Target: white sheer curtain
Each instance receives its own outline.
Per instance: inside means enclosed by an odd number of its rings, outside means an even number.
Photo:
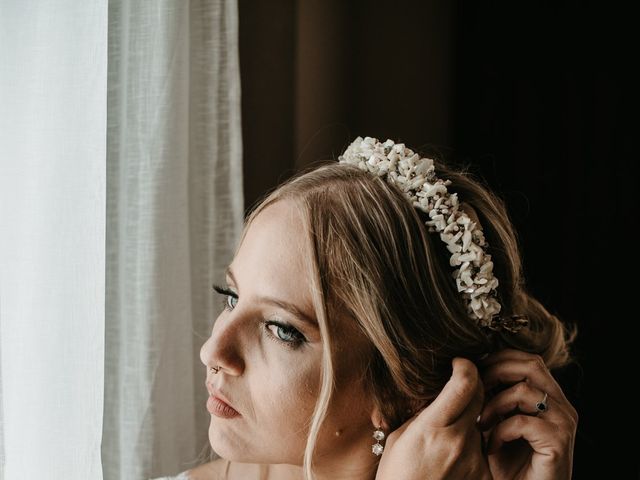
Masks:
[[[126,479],[177,473],[195,464],[196,457],[208,443],[209,415],[204,406],[208,395],[205,388],[206,371],[199,359],[199,350],[218,310],[210,286],[231,259],[243,218],[238,52],[237,47],[237,8],[234,1],[206,0],[186,2],[182,0],[109,2],[109,49],[107,258],[106,395],[103,453],[106,479]]]
[[[30,479],[101,479],[101,443],[103,419],[105,270],[105,151],[107,72],[107,2],[103,1],[0,1],[0,477],[7,480]]]
[[[199,350],[219,309],[211,293],[211,283],[219,279],[239,237],[243,218],[237,7],[235,0],[84,1],[0,0],[0,480],[31,478],[64,479],[139,479],[172,474],[193,466],[206,445],[209,415],[206,411],[205,367],[199,362]]]

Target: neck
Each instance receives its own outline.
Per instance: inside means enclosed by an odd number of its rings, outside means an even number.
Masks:
[[[323,468],[319,465],[315,465],[313,470],[315,480],[375,480],[377,464],[367,468],[353,468],[348,465],[340,465],[339,468]],[[269,465],[267,478],[271,479],[286,480],[304,480],[303,470],[302,466],[282,464],[276,464],[274,465]]]
[[[313,465],[313,471],[315,480],[375,480],[378,463],[378,457],[374,456],[370,450],[360,448],[358,452],[350,450],[338,455],[334,453],[316,461]],[[303,474],[303,469],[301,465],[278,464],[273,464],[268,466],[268,478],[282,480],[301,480],[305,478]]]

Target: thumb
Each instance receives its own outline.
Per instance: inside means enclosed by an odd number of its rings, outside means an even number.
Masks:
[[[464,413],[468,411],[480,411],[482,403],[483,392],[477,368],[469,359],[457,357],[452,360],[453,369],[451,377],[435,400],[425,409],[424,413],[430,423],[436,426],[447,426],[452,424]]]

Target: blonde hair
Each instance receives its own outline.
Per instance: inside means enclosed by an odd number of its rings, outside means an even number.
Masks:
[[[313,303],[323,342],[323,354],[320,392],[310,424],[303,466],[305,477],[312,480],[312,461],[320,429],[327,414],[334,388],[333,336],[337,317],[349,319],[371,344],[371,357],[363,372],[368,392],[393,431],[412,416],[416,405],[426,405],[435,398],[451,375],[451,359],[457,355],[472,359],[507,346],[539,354],[550,368],[562,366],[570,360],[568,346],[576,333],[567,330],[559,320],[526,292],[516,237],[503,202],[467,173],[453,170],[436,161],[436,171],[439,178],[452,180],[448,191],[457,193],[459,198],[478,218],[490,247],[503,313],[527,315],[530,327],[516,334],[492,332],[480,328],[468,318],[463,300],[456,288],[445,245],[438,236],[429,234],[424,224],[428,215],[413,208],[398,188],[375,176],[350,165],[322,162],[299,172],[266,195],[248,214],[240,244],[248,228],[259,213],[274,202],[285,200],[295,202],[306,226],[309,255],[306,259]]]

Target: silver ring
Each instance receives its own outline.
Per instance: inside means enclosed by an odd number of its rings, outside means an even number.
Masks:
[[[542,400],[536,403],[536,409],[538,413],[542,413],[547,411],[548,409],[547,400],[548,396],[546,392],[545,392]]]

